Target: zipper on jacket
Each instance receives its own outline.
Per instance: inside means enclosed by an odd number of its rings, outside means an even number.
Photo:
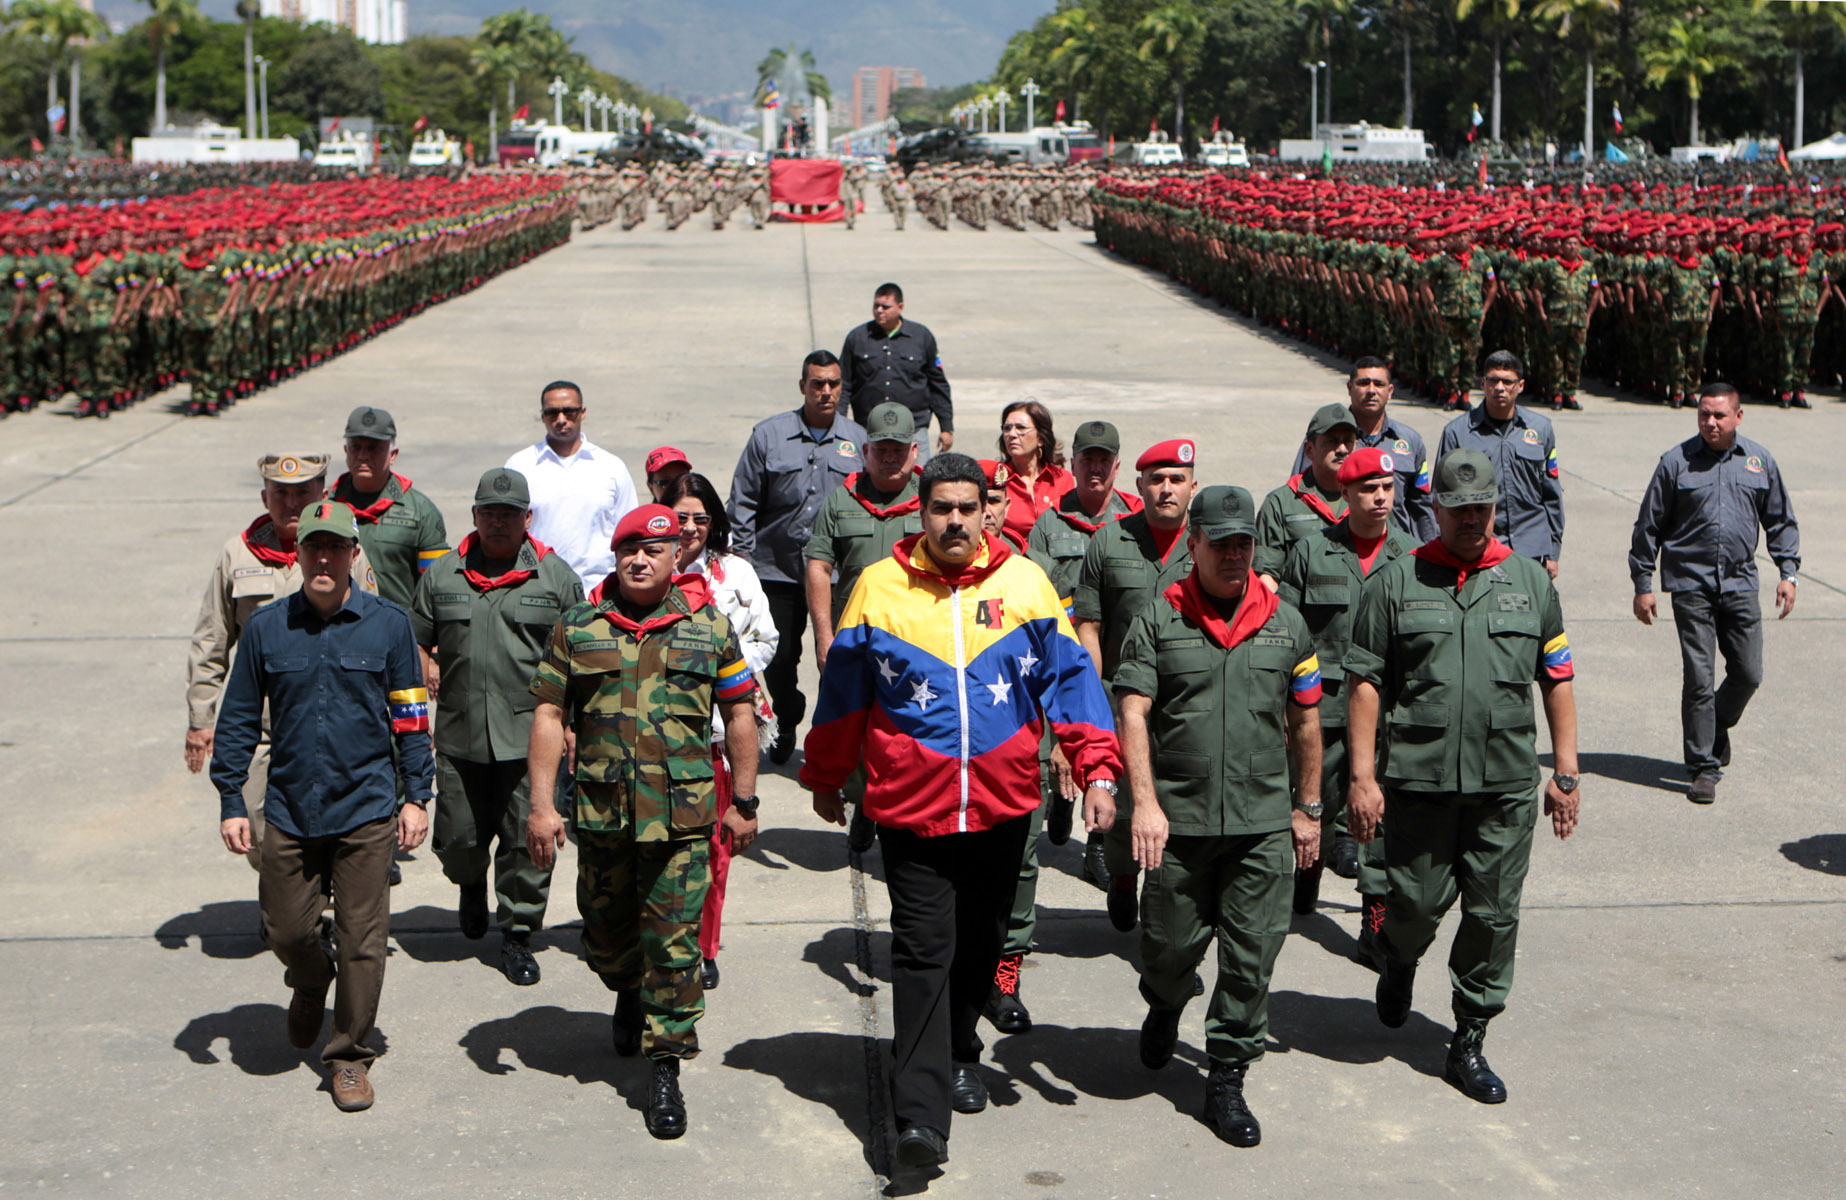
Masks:
[[[968,711],[962,612],[959,601],[960,587],[951,587],[951,600],[960,736],[959,775],[960,791],[960,803],[958,815],[958,832],[968,832],[966,816],[969,800],[969,715]]]

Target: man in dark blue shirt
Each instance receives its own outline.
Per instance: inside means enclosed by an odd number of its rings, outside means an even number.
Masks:
[[[1702,388],[1698,406],[1698,435],[1664,453],[1642,499],[1628,560],[1635,587],[1634,614],[1643,624],[1652,625],[1658,609],[1652,580],[1658,557],[1662,586],[1671,596],[1684,667],[1681,708],[1684,760],[1691,780],[1687,796],[1695,803],[1712,804],[1722,768],[1730,763],[1730,732],[1764,677],[1756,547],[1760,528],[1780,577],[1775,593],[1779,620],[1793,611],[1800,560],[1799,532],[1787,490],[1774,459],[1764,447],[1736,433],[1742,417],[1739,395],[1730,384],[1712,383]],[[1714,691],[1715,651],[1723,655],[1726,676]]]
[[[221,834],[228,850],[242,855],[252,850],[250,824],[242,792],[268,703],[272,748],[265,806],[268,825],[260,851],[260,902],[269,944],[284,964],[294,995],[287,1020],[291,1043],[310,1047],[321,1032],[327,989],[337,973],[319,941],[320,915],[327,892],[334,897],[338,984],[333,1031],[323,1051],[336,1105],[344,1111],[361,1111],[374,1101],[368,1071],[376,1053],[368,1046],[384,974],[389,916],[388,875],[394,848],[414,849],[426,836],[433,775],[427,694],[410,618],[402,608],[351,587],[350,568],[359,533],[350,507],[323,499],[302,514],[297,529],[301,590],[257,611],[246,624],[216,721],[211,777],[221,796]],[[395,738],[406,800],[400,811],[392,751]]]
[[[954,444],[952,398],[934,335],[923,324],[904,319],[904,296],[899,284],[888,282],[880,285],[875,293],[871,320],[849,330],[841,352],[845,400],[854,421],[865,426],[873,407],[888,401],[902,403],[912,412],[919,467],[926,464],[932,454],[927,431],[933,415],[940,429],[934,452],[947,452]]]

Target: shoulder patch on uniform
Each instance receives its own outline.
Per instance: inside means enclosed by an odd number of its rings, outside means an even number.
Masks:
[[[1411,455],[1411,449],[1407,440],[1400,438],[1394,440],[1393,447],[1397,453],[1406,456]]]
[[[1539,445],[1542,440],[1537,430],[1530,428],[1525,428],[1522,434],[1522,438],[1525,443],[1529,445]]]
[[[1446,601],[1433,599],[1413,599],[1404,601],[1400,607],[1400,611],[1408,612],[1415,611],[1446,611],[1449,606]]]
[[[1745,464],[1746,469],[1754,473],[1763,473],[1764,469],[1764,463],[1762,457],[1755,455],[1750,455],[1745,460]]]
[[[1525,613],[1533,611],[1532,601],[1530,595],[1526,593],[1503,592],[1497,594],[1497,603],[1500,612],[1518,612]]]

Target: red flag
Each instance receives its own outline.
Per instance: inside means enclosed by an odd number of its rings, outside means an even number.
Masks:
[[[470,139],[464,143],[464,161],[472,161],[474,157],[474,145]]]
[[[1778,144],[1777,155],[1778,162],[1786,174],[1792,176],[1792,169],[1788,157],[1784,148]]]
[[[1150,120],[1150,139],[1154,133],[1158,133],[1158,122],[1157,117]]]
[[[429,124],[427,116],[419,116],[411,128],[411,133],[415,134],[425,129]]]
[[[330,134],[340,129],[342,118],[336,117],[331,119],[326,129],[326,133]]]
[[[1487,159],[1485,154],[1479,159],[1477,178],[1479,186],[1486,187],[1488,183],[1488,174]]]
[[[60,115],[53,126],[53,133],[62,133],[66,125],[66,116]]]
[[[34,136],[30,141],[31,149],[34,153],[40,153],[44,152],[45,148],[44,144]]]
[[[513,114],[511,119],[517,121],[528,119],[529,111],[529,105],[522,104]]]
[[[1111,132],[1107,142],[1107,157],[1113,160],[1116,150],[1115,138]]]
[[[1064,121],[1066,113],[1066,107],[1063,99],[1059,99],[1056,106],[1055,115],[1055,121],[1060,123]]]
[[[1214,115],[1211,129],[1211,133],[1215,136],[1219,132],[1220,126],[1220,120],[1218,116]]]

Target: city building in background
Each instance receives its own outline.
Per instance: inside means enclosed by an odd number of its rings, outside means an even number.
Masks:
[[[260,11],[261,16],[292,20],[302,23],[326,23],[348,28],[361,41],[376,44],[402,44],[407,38],[407,0],[261,0]]]
[[[890,114],[892,93],[907,88],[922,88],[926,86],[922,72],[912,67],[864,66],[854,72],[851,120],[847,127],[860,127],[885,120]]]

